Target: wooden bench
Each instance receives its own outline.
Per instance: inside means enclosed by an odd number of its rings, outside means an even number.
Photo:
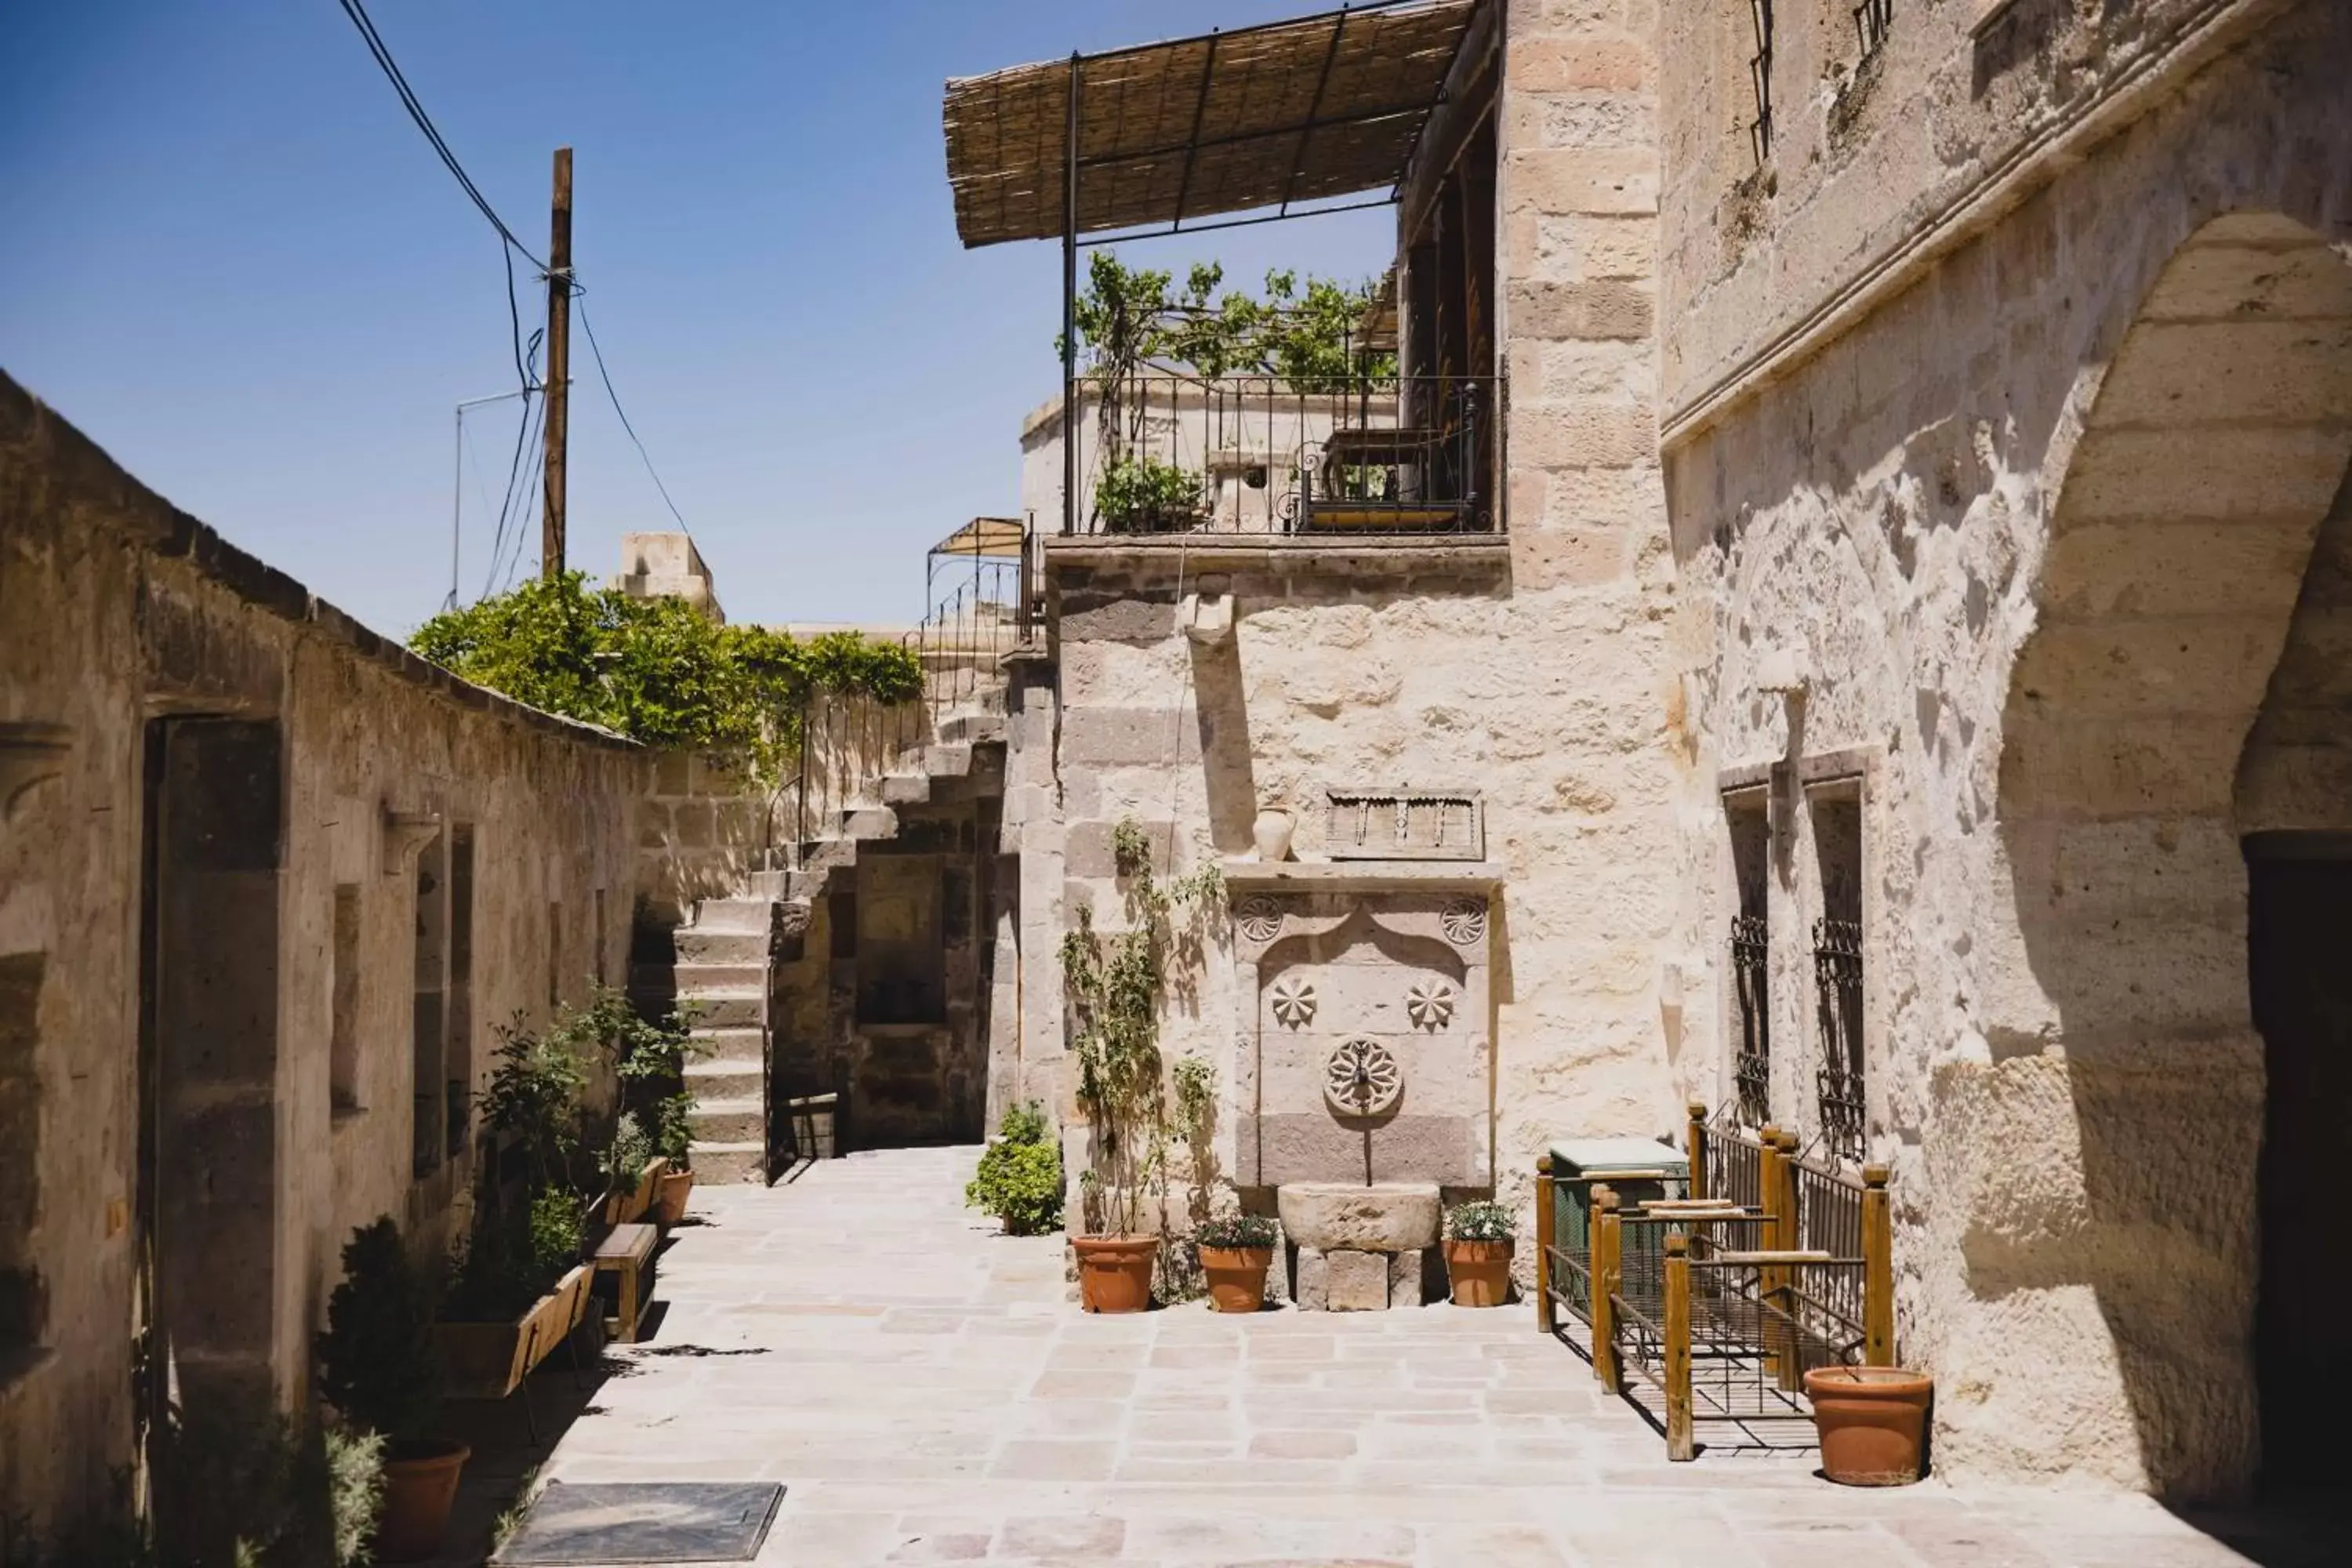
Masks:
[[[618,1283],[618,1317],[614,1337],[622,1343],[636,1343],[640,1321],[650,1301],[654,1255],[659,1240],[658,1227],[653,1224],[635,1223],[615,1226],[595,1249],[593,1261],[597,1273],[614,1272]]]

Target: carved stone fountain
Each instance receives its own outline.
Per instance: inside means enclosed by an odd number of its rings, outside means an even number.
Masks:
[[[1238,1184],[1275,1187],[1286,1239],[1296,1248],[1294,1298],[1302,1309],[1362,1310],[1420,1302],[1437,1234],[1441,1189],[1492,1186],[1491,904],[1500,868],[1482,860],[1425,858],[1230,865],[1240,1038],[1235,1079]]]

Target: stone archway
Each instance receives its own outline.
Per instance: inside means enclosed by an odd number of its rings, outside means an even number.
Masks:
[[[1976,1142],[1962,1251],[1970,1289],[2014,1347],[2008,1362],[2032,1389],[2021,1409],[2049,1442],[2136,1456],[2144,1483],[2177,1496],[2226,1495],[2252,1478],[2260,1439],[2250,1344],[2257,1279],[2256,1163],[2263,1139],[2263,1051],[2250,1009],[2240,766],[2295,616],[2315,542],[2352,460],[2352,267],[2308,227],[2273,214],[2235,214],[2209,222],[2180,247],[2141,304],[2097,392],[2056,499],[2036,603],[2037,626],[2017,658],[2002,722],[1999,824],[2016,926],[1994,936],[1982,1023],[1993,1066],[1956,1103],[1955,1134]]]

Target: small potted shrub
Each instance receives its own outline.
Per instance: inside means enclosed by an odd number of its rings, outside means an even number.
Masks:
[[[1458,1205],[1447,1212],[1444,1247],[1454,1305],[1484,1308],[1503,1306],[1508,1294],[1516,1224],[1512,1210],[1506,1205],[1486,1200]]]
[[[609,1184],[605,1216],[608,1226],[636,1221],[651,1205],[662,1167],[651,1137],[634,1112],[625,1112],[616,1119],[612,1141],[599,1164]]]
[[[439,1409],[444,1373],[435,1335],[435,1301],[430,1285],[411,1263],[396,1227],[388,1215],[356,1230],[341,1253],[345,1277],[330,1297],[325,1331],[318,1337],[321,1392],[343,1418],[357,1429],[383,1436],[383,1502],[374,1552],[383,1562],[414,1562],[437,1552],[468,1448],[464,1443],[423,1435]]]
[[[965,1194],[967,1205],[1000,1218],[1005,1235],[1032,1236],[1049,1232],[1061,1224],[1064,1187],[1060,1152],[1042,1107],[1034,1102],[1008,1108],[1002,1119],[999,1136],[989,1145]]]
[[[1263,1306],[1266,1278],[1279,1237],[1276,1220],[1265,1215],[1237,1214],[1213,1217],[1202,1223],[1194,1231],[1194,1239],[1213,1310],[1222,1312],[1255,1312]]]
[[[1104,469],[1097,486],[1096,507],[1108,532],[1167,531],[1197,526],[1202,507],[1203,481],[1201,474],[1148,455],[1115,458]]]
[[[689,1165],[692,1139],[691,1116],[695,1102],[691,1092],[681,1089],[660,1101],[656,1108],[656,1152],[667,1162],[658,1181],[656,1206],[658,1222],[666,1230],[682,1221],[696,1178]]]

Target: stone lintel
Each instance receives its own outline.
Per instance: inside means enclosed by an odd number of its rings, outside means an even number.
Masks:
[[[1492,892],[1505,881],[1504,867],[1496,861],[1383,861],[1380,860],[1266,862],[1235,858],[1221,862],[1222,876],[1230,888],[1254,891],[1451,891]]]

